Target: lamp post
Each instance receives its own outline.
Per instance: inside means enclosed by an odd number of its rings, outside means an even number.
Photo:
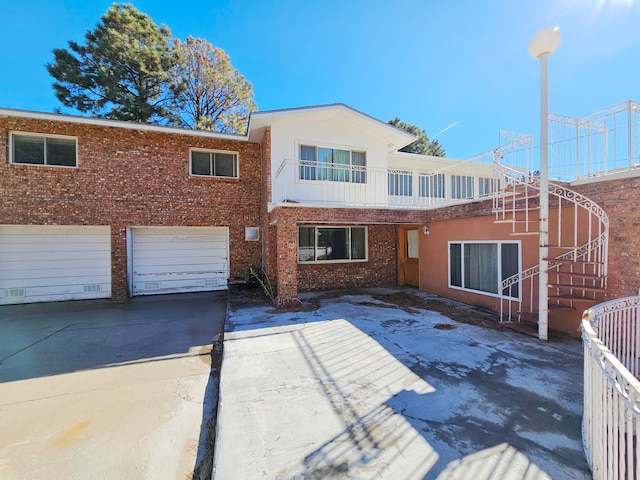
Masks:
[[[528,49],[529,53],[533,58],[540,59],[541,65],[541,103],[540,166],[540,216],[539,239],[539,289],[538,322],[538,337],[542,340],[548,340],[548,248],[549,226],[548,222],[549,212],[548,152],[548,94],[547,75],[548,57],[556,50],[560,43],[561,37],[558,27],[541,29],[531,40]]]

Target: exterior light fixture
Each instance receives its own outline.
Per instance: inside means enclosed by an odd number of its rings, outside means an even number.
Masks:
[[[425,226],[422,227],[422,233],[425,235],[429,235],[430,233],[429,227],[425,225]]]
[[[548,225],[549,209],[548,155],[548,90],[547,71],[548,57],[556,50],[560,43],[561,37],[558,27],[544,28],[533,36],[529,44],[528,51],[533,58],[540,59],[541,71],[540,132],[540,214],[539,245],[539,280],[538,323],[538,337],[542,340],[548,340],[548,316],[549,312],[548,301],[548,243],[549,229]]]

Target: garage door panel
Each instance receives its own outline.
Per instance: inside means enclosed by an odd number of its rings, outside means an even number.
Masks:
[[[0,288],[4,289],[8,289],[16,287],[22,288],[31,287],[37,288],[48,287],[57,287],[78,286],[81,290],[84,285],[92,285],[98,283],[110,283],[110,275],[104,275],[76,276],[63,276],[43,278],[42,277],[32,278],[14,278],[8,279],[0,278]]]
[[[166,257],[150,257],[138,258],[136,265],[137,269],[151,266],[164,267],[162,266],[171,267],[185,265],[203,266],[210,265],[220,265],[224,267],[226,264],[226,257],[221,254],[216,256],[204,256],[200,257],[196,256],[192,256],[180,258]]]
[[[146,295],[195,292],[213,291],[226,289],[226,280],[222,279],[209,279],[209,280],[198,282],[191,280],[178,280],[167,282],[136,282],[133,287],[134,295]]]
[[[17,287],[5,290],[5,295],[2,300],[4,304],[16,304],[27,303],[46,302],[51,301],[52,297],[64,296],[66,300],[82,300],[95,299],[97,295],[101,296],[97,298],[109,298],[111,295],[111,283],[92,283],[85,285],[66,285],[26,287],[23,288]]]
[[[173,251],[177,246],[184,251],[193,250],[199,251],[212,248],[226,252],[226,241],[220,241],[198,242],[186,241],[184,242],[149,242],[142,244],[137,244],[136,250],[146,252],[152,251],[153,252],[157,251],[161,252],[168,251]]]
[[[46,244],[40,241],[38,243],[25,239],[24,243],[16,243],[0,245],[0,255],[6,254],[38,252],[58,253],[77,252],[103,252],[110,255],[110,244],[98,243],[71,243],[67,244],[61,243],[54,243]]]
[[[139,228],[133,227],[132,232],[133,244],[131,249],[132,291],[134,295],[204,291],[226,289],[228,274],[228,241],[226,228],[214,227],[189,227]]]
[[[200,257],[204,259],[211,258],[227,258],[227,250],[226,245],[220,248],[217,244],[208,248],[194,248],[193,246],[185,247],[179,247],[182,253],[178,258]],[[151,259],[172,258],[176,258],[172,253],[176,250],[176,245],[172,249],[162,250],[164,249],[154,250],[136,250],[132,253],[139,259]]]
[[[110,229],[109,226],[103,225],[0,225],[0,232],[5,233],[9,233],[12,235],[39,235],[44,233],[48,236],[55,236],[60,235],[64,236],[73,235],[83,235],[102,236],[109,233]]]
[[[18,261],[14,260],[10,261],[6,261],[0,256],[0,271],[6,272],[15,271],[48,270],[54,269],[63,270],[61,269],[71,270],[85,268],[87,264],[87,259],[76,259],[73,255],[69,255],[70,258],[64,259],[33,259],[26,255],[23,260]],[[108,261],[108,256],[103,259]]]
[[[52,276],[51,269],[32,269],[2,270],[3,274],[0,277],[0,285],[6,279],[11,279],[11,281],[26,280],[32,280],[37,283],[40,280],[50,282],[54,282],[60,279],[73,279],[77,283],[86,283],[86,279],[95,278],[106,277],[110,276],[110,269],[102,267],[101,268],[91,267],[85,267],[81,268],[57,268],[55,271],[55,276]]]
[[[75,244],[79,245],[90,244],[104,244],[104,236],[97,234],[85,235],[77,234],[73,235],[51,234],[47,233],[46,235],[39,236],[23,234],[3,235],[0,239],[0,245],[23,244],[25,240],[29,242],[29,244],[41,245],[60,244],[70,245]]]
[[[148,278],[155,277],[155,279],[174,278],[178,276],[189,276],[195,279],[210,277],[218,277],[226,275],[226,269],[224,265],[219,265],[217,269],[215,266],[204,266],[198,269],[188,268],[190,266],[177,266],[171,270],[165,267],[158,267],[150,266],[146,268],[139,268],[134,273],[137,277],[144,278]]]
[[[44,301],[58,301],[80,299],[109,298],[111,294],[111,247],[110,228],[106,226],[26,226],[0,225],[0,304],[30,303]]]
[[[76,261],[97,260],[103,262],[110,262],[111,250],[86,250],[80,251],[77,250],[73,251],[58,251],[54,252],[48,251],[35,251],[11,252],[10,256],[0,252],[0,262],[28,262],[33,261],[37,262],[56,261]]]

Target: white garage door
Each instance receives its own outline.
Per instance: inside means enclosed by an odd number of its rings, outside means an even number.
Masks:
[[[227,288],[229,256],[228,251],[228,231],[226,227],[132,227],[131,232],[131,246],[129,250],[130,285],[132,286],[131,295],[143,295],[221,290]]]
[[[0,225],[0,304],[11,304],[84,299],[109,298],[111,294],[111,243],[109,226],[34,226]]]

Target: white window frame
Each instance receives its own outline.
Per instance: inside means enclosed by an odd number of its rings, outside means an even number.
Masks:
[[[189,175],[194,177],[201,178],[235,179],[240,179],[240,160],[238,151],[234,151],[215,149],[193,148],[189,148]],[[234,176],[227,176],[213,175],[213,170],[211,175],[201,174],[197,174],[193,173],[193,152],[213,154],[217,153],[224,154],[230,154],[234,155],[235,159],[235,163],[234,167],[236,175]]]
[[[347,183],[353,185],[366,185],[368,181],[368,174],[367,170],[368,162],[368,154],[367,149],[355,147],[325,144],[313,142],[298,141],[296,147],[296,154],[299,166],[296,175],[296,182]],[[318,161],[318,148],[346,151],[349,151],[349,177],[348,181],[331,180],[325,179],[320,179],[318,173],[318,168],[332,168],[331,166],[321,167]],[[315,148],[316,157],[312,164],[307,165],[302,162],[312,162],[301,158],[301,147],[306,147]],[[310,179],[302,178],[301,173],[302,168],[311,168],[315,169],[315,179]],[[365,166],[353,165],[353,153],[360,153],[364,154]],[[365,181],[353,181],[355,176],[361,177]],[[345,172],[348,169],[344,168]]]
[[[78,142],[77,137],[73,136],[53,134],[47,134],[31,132],[15,131],[9,131],[9,163],[13,165],[32,166],[38,167],[59,168],[78,168]],[[15,162],[14,153],[14,136],[29,136],[43,139],[45,143],[44,154],[44,164],[34,163],[29,163]],[[49,138],[56,138],[60,139],[73,140],[75,144],[75,165],[57,165],[47,164],[46,159],[47,152],[46,145],[46,140]]]
[[[441,173],[431,174],[420,173],[418,180],[419,184],[418,187],[419,191],[418,193],[420,198],[444,199],[446,192],[445,184],[446,182],[446,175]]]
[[[368,262],[368,227],[360,225],[322,225],[302,224],[297,226],[296,253],[298,264],[324,264],[347,263],[361,263]],[[331,229],[329,228],[342,229],[347,229],[360,228],[364,230],[364,237],[365,259],[347,259],[325,260],[317,260],[303,261],[299,260],[300,236],[300,227],[305,228],[312,228],[316,229],[314,234],[315,242],[314,249],[318,248],[317,240],[318,238],[317,229],[322,228]],[[349,242],[351,242],[351,233],[349,234]],[[351,250],[351,243],[349,245],[349,253]]]
[[[455,174],[450,176],[451,192],[451,199],[467,199],[474,198],[474,183],[475,177],[468,175],[459,175]]]
[[[496,193],[500,190],[500,179],[496,178],[488,177],[478,177],[478,196],[485,196],[492,195]]]
[[[414,197],[414,180],[413,171],[400,169],[390,169],[387,173],[387,192],[389,196],[396,197]]]
[[[511,240],[464,240],[462,241],[449,241],[447,245],[447,280],[448,288],[497,298],[519,301],[522,297],[522,281],[520,284],[517,297],[507,295],[503,295],[500,289],[497,294],[495,293],[472,289],[465,287],[464,244],[494,244],[498,245],[499,250],[497,258],[497,263],[496,267],[498,272],[499,284],[506,280],[502,278],[502,258],[501,251],[503,244],[518,245],[518,272],[522,273],[522,242]],[[451,245],[461,245],[461,282],[462,286],[452,285],[451,280]]]

